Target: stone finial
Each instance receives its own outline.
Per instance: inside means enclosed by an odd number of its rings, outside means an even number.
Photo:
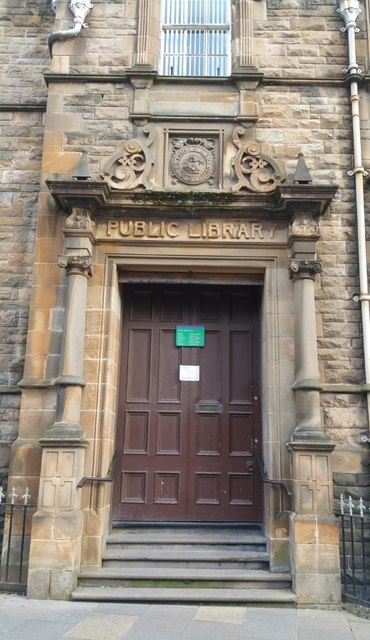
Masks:
[[[72,176],[74,180],[91,180],[92,178],[91,171],[89,166],[88,157],[88,153],[85,151],[83,151],[77,164],[74,169]]]
[[[312,178],[307,167],[303,154],[304,153],[298,153],[298,159],[296,168],[295,173],[293,177],[293,184],[308,184],[312,183]]]

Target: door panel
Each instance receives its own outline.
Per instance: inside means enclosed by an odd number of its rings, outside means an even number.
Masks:
[[[261,518],[261,484],[259,476],[253,468],[247,470],[247,461],[253,461],[261,450],[259,405],[257,400],[259,383],[259,316],[258,291],[256,287],[197,285],[137,285],[125,285],[123,292],[122,368],[119,401],[117,447],[123,449],[121,467],[115,481],[114,500],[114,520],[221,521],[255,521]],[[205,326],[205,347],[175,347],[176,324]],[[200,366],[200,382],[178,380],[180,364]]]

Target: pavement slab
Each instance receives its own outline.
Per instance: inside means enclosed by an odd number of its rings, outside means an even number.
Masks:
[[[294,609],[281,607],[235,606],[209,605],[149,604],[145,603],[38,601],[19,596],[0,593],[0,640],[327,640],[331,638],[338,640],[370,640],[370,619],[361,618],[348,611],[320,609]]]

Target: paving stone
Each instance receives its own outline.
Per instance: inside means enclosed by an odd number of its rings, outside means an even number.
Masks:
[[[241,624],[245,621],[246,608],[242,607],[226,607],[200,606],[197,611],[194,617],[194,620],[200,620],[212,622],[218,622],[234,624]]]
[[[118,640],[125,635],[137,620],[138,618],[133,616],[102,614],[92,614],[85,618],[67,632],[64,637],[79,640]]]
[[[238,640],[239,637],[240,625],[227,623],[199,621],[198,620],[190,623],[180,640],[194,640],[199,638],[199,640]]]

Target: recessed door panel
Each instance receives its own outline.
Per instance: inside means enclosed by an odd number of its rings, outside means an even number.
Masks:
[[[173,284],[143,285],[124,285],[123,295],[122,363],[120,385],[117,448],[123,449],[121,463],[115,482],[114,520],[127,520],[247,522],[261,520],[261,482],[253,462],[260,451],[261,443],[258,397],[259,379],[259,300],[257,287]],[[178,324],[190,327],[205,327],[205,346],[176,346],[176,328]],[[190,379],[180,380],[180,365],[190,366],[199,373],[199,380]]]

